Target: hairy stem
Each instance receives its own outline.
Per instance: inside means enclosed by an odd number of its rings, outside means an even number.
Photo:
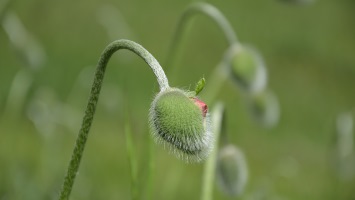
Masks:
[[[174,58],[179,45],[181,40],[182,35],[187,23],[191,17],[198,14],[202,14],[212,19],[219,27],[222,31],[229,45],[233,44],[238,43],[238,39],[237,39],[235,31],[231,25],[225,17],[218,9],[211,5],[207,3],[199,2],[200,3],[195,3],[188,7],[183,13],[179,21],[174,33],[172,41],[168,50],[167,58],[165,62],[167,68],[174,63]]]
[[[99,60],[95,74],[94,81],[92,85],[91,91],[85,113],[72,155],[65,178],[63,186],[60,195],[60,200],[68,199],[70,195],[80,163],[85,146],[93,119],[95,112],[106,68],[108,62],[111,56],[117,51],[121,49],[125,49],[129,50],[133,52],[139,56],[150,66],[156,77],[159,84],[160,90],[164,90],[169,88],[168,80],[163,70],[155,58],[145,49],[140,45],[132,41],[126,40],[117,40],[108,45],[104,50]]]
[[[218,146],[219,140],[222,130],[223,115],[224,111],[224,107],[222,103],[217,103],[213,110],[212,115],[213,131],[215,139],[214,143],[214,147],[204,167],[202,186],[202,189],[201,200],[211,200],[213,195],[213,187],[215,176],[216,166],[216,162],[218,151]]]

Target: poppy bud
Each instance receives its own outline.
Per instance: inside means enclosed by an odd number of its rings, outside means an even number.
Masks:
[[[250,111],[253,117],[261,124],[267,127],[271,127],[276,125],[278,123],[279,119],[280,112],[279,103],[276,96],[271,92],[267,90],[260,93],[250,96],[250,103],[249,105]]]
[[[218,184],[221,190],[226,194],[230,196],[238,196],[242,194],[246,185],[248,177],[248,171],[246,162],[243,153],[233,145],[227,145],[221,149],[218,156],[217,165],[217,178]]]
[[[267,72],[262,59],[260,55],[253,49],[249,47],[243,46],[237,45],[239,46],[232,46],[233,50],[229,53],[228,58],[229,56],[228,62],[230,67],[230,71],[234,80],[244,89],[252,93],[260,91],[264,89],[267,83]]]
[[[210,128],[209,115],[207,111],[207,105],[203,102],[195,97],[189,97],[188,92],[175,88],[169,88],[157,94],[151,106],[149,119],[152,133],[154,137],[158,142],[162,142],[165,145],[169,146],[172,151],[179,157],[184,159],[187,161],[200,161],[207,157],[211,149],[213,143]]]

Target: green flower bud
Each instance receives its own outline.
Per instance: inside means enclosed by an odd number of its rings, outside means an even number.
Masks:
[[[162,142],[164,146],[168,146],[178,157],[186,160],[187,161],[200,161],[207,157],[211,149],[213,143],[212,140],[212,135],[210,129],[209,115],[207,112],[207,106],[195,97],[190,97],[188,92],[174,88],[169,88],[157,94],[151,106],[149,118],[152,133],[154,137],[158,142]]]
[[[218,156],[217,165],[217,182],[222,192],[223,192],[227,195],[232,196],[240,196],[243,192],[247,182],[248,178],[248,171],[246,161],[242,152],[237,148],[233,145],[227,145],[221,149]]]
[[[261,124],[267,127],[270,127],[274,126],[278,123],[279,119],[280,112],[279,103],[276,96],[271,92],[267,90],[256,94],[252,95],[251,94],[249,103],[250,102],[249,106],[251,113],[256,120]]]
[[[260,91],[264,89],[267,83],[267,72],[261,57],[255,50],[251,48],[246,46],[242,46],[238,45],[239,46],[233,46],[231,51],[228,56],[229,57],[228,62],[230,67],[230,71],[234,80],[244,89],[253,93]]]

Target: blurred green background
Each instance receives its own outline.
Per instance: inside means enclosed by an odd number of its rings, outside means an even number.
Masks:
[[[25,1],[11,1],[7,9],[2,11],[0,37],[0,199],[55,199],[59,193],[86,104],[96,62],[106,45],[115,39],[127,38],[140,43],[163,64],[172,34],[181,13],[191,2],[186,0],[174,1],[153,0],[149,1],[100,1],[96,0],[62,1],[29,0]],[[346,180],[338,178],[334,162],[335,120],[339,113],[348,111],[355,115],[355,0],[317,0],[313,3],[301,5],[279,0],[210,0],[209,2],[221,10],[233,25],[241,42],[249,44],[257,48],[264,58],[269,72],[269,86],[278,97],[281,109],[280,123],[274,128],[266,129],[256,124],[251,118],[240,90],[229,83],[224,84],[218,98],[224,101],[227,111],[227,131],[232,142],[243,150],[248,162],[250,175],[246,191],[239,199],[355,199],[355,179],[349,176]],[[136,152],[139,156],[139,175],[142,182],[147,178],[146,154],[151,137],[148,133],[148,113],[151,101],[159,88],[148,66],[134,54],[127,51],[121,51],[114,55],[108,66],[100,101],[77,178],[70,199],[130,199],[130,176],[125,144],[124,126],[128,115],[132,124]],[[212,21],[203,16],[196,16],[189,25],[174,66],[179,68],[172,74],[166,71],[171,86],[189,88],[202,76],[209,77],[222,57],[227,45],[222,33]],[[171,155],[159,145],[154,145],[154,185],[151,199],[200,199],[203,164],[186,164]],[[4,24],[9,12],[13,14],[40,45],[42,50],[32,66],[20,57]],[[214,199],[229,199],[215,187]],[[201,98],[209,92],[208,78]],[[149,195],[144,190],[142,199],[147,199]],[[21,90],[27,91],[21,96]],[[25,47],[32,46],[25,42]]]

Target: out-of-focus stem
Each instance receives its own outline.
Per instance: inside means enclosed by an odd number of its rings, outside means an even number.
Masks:
[[[222,130],[222,123],[223,119],[224,107],[222,103],[217,103],[214,108],[212,112],[212,119],[213,131],[215,139],[214,143],[214,147],[204,167],[203,177],[202,184],[202,189],[201,200],[211,200],[213,196],[213,188],[215,177],[216,166],[216,162],[218,150],[218,146],[219,140]]]
[[[178,46],[181,42],[182,36],[188,22],[192,17],[198,14],[204,15],[208,17],[216,23],[222,31],[229,45],[232,45],[239,42],[238,41],[236,34],[228,20],[225,17],[217,8],[207,3],[200,2],[198,3],[194,3],[186,9],[181,16],[179,20],[172,39],[167,55],[165,62],[165,67],[171,68],[174,62],[175,57]]]

